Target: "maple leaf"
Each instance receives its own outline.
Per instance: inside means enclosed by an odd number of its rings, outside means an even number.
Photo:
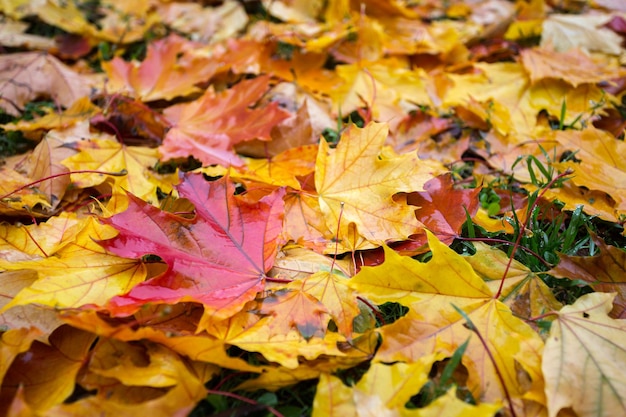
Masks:
[[[176,174],[160,176],[151,170],[158,160],[159,155],[157,149],[145,147],[134,147],[126,146],[114,140],[108,139],[90,139],[65,145],[67,147],[79,152],[63,160],[62,164],[70,170],[74,171],[87,170],[95,170],[114,173],[127,173],[123,175],[112,177],[104,175],[95,175],[88,173],[71,173],[71,180],[74,186],[81,188],[95,187],[112,181],[115,186],[130,192],[150,202],[157,202],[157,187],[164,192],[170,192],[173,185],[179,180]],[[110,187],[105,187],[104,193],[110,193]]]
[[[577,150],[577,158],[582,161],[579,165],[571,161],[567,162],[555,163],[554,165],[563,171],[571,168],[577,175],[573,176],[572,180],[576,185],[586,187],[591,190],[599,190],[608,193],[615,201],[616,214],[626,213],[626,162],[620,156],[626,152],[626,144],[604,131],[591,126],[581,131],[570,130],[556,133],[556,140],[568,150]]]
[[[232,88],[218,93],[209,88],[202,97],[190,103],[176,105],[168,108],[164,112],[165,117],[172,125],[159,149],[164,159],[185,158],[192,155],[206,165],[216,164],[241,166],[242,162],[232,151],[233,145],[242,141],[254,139],[271,140],[270,130],[281,121],[289,117],[289,113],[281,110],[275,102],[268,105],[263,108],[249,109],[250,104],[258,101],[268,88],[269,76],[263,76],[250,80],[242,81]]]
[[[331,315],[340,333],[349,338],[352,338],[353,322],[360,312],[355,292],[349,287],[347,278],[334,273],[320,271],[302,280],[302,283],[295,282],[289,285],[291,288],[301,286],[302,290],[319,300],[326,308]]]
[[[626,89],[626,74],[619,63],[625,52],[626,27],[621,0],[561,1],[456,0],[452,2],[385,0],[263,0],[259,3],[274,20],[257,19],[241,1],[225,0],[217,6],[184,2],[134,1],[0,0],[0,44],[22,50],[43,48],[56,56],[26,52],[0,55],[0,114],[0,155],[10,154],[30,140],[35,150],[0,160],[0,416],[139,415],[184,416],[207,397],[207,382],[219,390],[284,389],[301,381],[319,380],[312,412],[315,416],[516,416],[606,415],[624,408],[623,321],[608,318],[625,316],[623,252],[592,235],[595,257],[566,256],[548,273],[581,281],[598,291],[616,291],[612,313],[610,295],[597,293],[580,298],[575,305],[563,308],[533,268],[511,259],[502,250],[477,243],[474,256],[462,256],[446,245],[459,235],[468,214],[481,231],[517,235],[529,212],[529,194],[504,192],[517,187],[563,202],[548,213],[575,209],[617,243],[626,210],[622,135],[625,124],[619,102]],[[482,182],[505,202],[494,218],[476,200],[481,187],[456,190],[448,170],[471,187]],[[194,169],[197,159],[205,166],[196,173],[224,179],[207,183],[201,175],[156,172]],[[549,189],[544,185],[558,173],[575,171],[572,179]],[[457,359],[456,388],[447,389],[443,375]],[[25,32],[41,32],[63,31],[55,40]],[[544,352],[543,338],[547,321],[553,324]],[[36,101],[53,99],[54,111]],[[223,383],[237,372],[236,386]],[[461,396],[472,396],[476,405],[460,401]],[[558,221],[542,212],[540,222]],[[420,252],[423,263],[407,257]]]
[[[469,190],[455,189],[452,176],[447,174],[431,179],[424,184],[424,191],[411,193],[407,197],[407,203],[419,207],[416,211],[416,215],[419,221],[442,241],[449,244],[460,232],[467,216],[474,217],[479,207],[478,195],[481,187]]]
[[[360,294],[376,302],[396,301],[409,307],[408,313],[393,323],[378,329],[383,341],[376,355],[376,360],[386,362],[405,361],[410,363],[431,352],[442,352],[451,357],[456,348],[470,338],[469,346],[462,360],[469,372],[468,387],[476,397],[486,401],[495,401],[504,398],[504,389],[514,398],[541,398],[542,383],[539,352],[542,346],[542,340],[525,322],[515,317],[505,305],[492,298],[491,292],[465,259],[437,240],[432,234],[428,233],[429,245],[434,255],[428,263],[420,263],[410,258],[401,256],[389,249],[385,248],[385,263],[376,267],[364,267],[351,281],[351,285]],[[476,338],[470,337],[471,333],[465,326],[464,318],[450,304],[456,305],[465,312],[481,334],[491,352],[506,352],[496,354],[495,365],[486,358],[484,345]],[[517,375],[520,364],[535,385],[530,388],[519,384]],[[505,386],[488,382],[498,380],[498,374],[502,375]]]
[[[400,104],[411,103],[427,105],[432,102],[426,91],[426,73],[421,70],[413,71],[400,67],[394,66],[394,62],[386,62],[382,61],[374,64],[365,66],[359,65],[343,65],[336,68],[337,74],[342,82],[328,91],[333,99],[340,107],[341,114],[347,114],[364,106],[371,109],[376,120],[392,120],[405,113]]]
[[[99,224],[92,218],[84,218],[79,225],[74,226],[72,239],[54,254],[40,259],[24,260],[16,262],[0,259],[0,269],[10,271],[21,271],[25,274],[29,274],[29,270],[36,270],[39,278],[30,285],[22,289],[8,304],[3,307],[3,311],[15,306],[20,306],[35,303],[60,308],[67,307],[76,308],[88,305],[96,306],[104,304],[109,298],[126,292],[136,284],[144,280],[146,275],[146,268],[141,262],[119,257],[108,253],[92,240],[111,238],[115,233],[114,229]],[[43,249],[40,245],[38,255]],[[46,248],[49,244],[42,242]],[[26,249],[31,245],[26,245]]]
[[[466,260],[447,247],[429,232],[427,232],[429,246],[433,254],[433,258],[427,263],[420,263],[408,257],[400,255],[388,247],[384,247],[385,259],[384,263],[376,267],[364,267],[350,281],[350,286],[373,301],[383,303],[387,301],[396,301],[407,306],[425,297],[430,298],[427,294],[442,294],[476,300],[485,300],[491,297],[491,291]],[[411,274],[412,279],[406,279],[405,274],[397,274],[398,270]],[[448,279],[437,279],[443,275]]]
[[[371,123],[362,129],[352,126],[345,132],[336,148],[331,150],[326,141],[320,141],[315,174],[315,183],[319,198],[319,204],[329,230],[341,240],[346,238],[349,232],[348,226],[352,223],[356,225],[358,233],[374,244],[379,245],[390,240],[403,240],[418,230],[421,224],[415,219],[414,208],[394,201],[392,196],[399,192],[409,192],[423,190],[424,183],[435,175],[445,170],[441,165],[433,161],[422,161],[410,154],[398,156],[380,151],[388,133],[387,124]]]
[[[563,210],[573,211],[581,207],[585,213],[595,216],[613,223],[618,223],[617,212],[615,205],[615,200],[608,194],[599,190],[591,190],[581,187],[576,186],[573,181],[566,181],[558,188],[543,189],[543,197],[550,201],[558,200],[564,204]],[[538,191],[538,187],[535,187],[531,184],[527,184],[523,187],[531,193]]]
[[[313,144],[317,145],[320,137],[326,129],[331,129],[335,127],[335,123],[329,114],[325,103],[316,99],[292,83],[281,82],[275,85],[269,93],[261,100],[266,103],[276,101],[280,103],[282,107],[292,112],[298,110],[288,118],[282,121],[272,129],[270,133],[272,138],[270,142],[259,140],[255,140],[239,143],[235,148],[238,153],[257,158],[265,158],[272,157],[291,149]]]
[[[580,279],[588,283],[594,290],[604,292],[618,292],[610,316],[614,318],[626,318],[626,252],[615,246],[608,245],[594,233],[590,231],[590,236],[599,250],[599,254],[594,256],[571,256],[560,254],[558,264],[546,273],[563,278]]]
[[[0,224],[0,259],[15,261],[29,259],[34,259],[53,255],[69,244],[74,241],[76,235],[84,226],[83,221],[79,220],[75,214],[65,212],[58,216],[51,218],[47,222],[33,225],[16,225]]]
[[[620,55],[623,50],[621,45],[622,41],[621,37],[609,29],[603,26],[609,22],[613,17],[609,14],[597,13],[599,14],[572,15],[560,14],[551,14],[543,23],[543,27],[541,39],[541,46],[551,45],[556,50],[560,52],[564,52],[574,48],[578,48],[588,52],[602,52],[611,55]]]
[[[333,238],[332,234],[326,223],[325,217],[320,208],[318,196],[304,192],[288,192],[285,197],[285,207],[284,234],[286,238],[312,249],[322,254],[327,246],[329,241]]]
[[[129,93],[135,97],[144,101],[151,101],[161,99],[169,100],[179,96],[184,96],[201,91],[194,85],[208,80],[222,67],[219,60],[210,58],[196,52],[199,44],[188,41],[178,35],[171,35],[166,38],[149,44],[147,50],[145,59],[139,63],[130,63],[117,56],[112,61],[102,61],[102,68],[107,74],[109,81],[107,89],[114,92]]]
[[[313,337],[323,337],[326,331],[327,323],[330,318],[326,309],[316,298],[301,289],[296,289],[292,290],[283,290],[275,292],[263,299],[260,307],[257,312],[262,315],[271,315],[272,319],[266,324],[271,328],[273,332],[284,334],[288,333],[290,329],[296,328],[301,335],[307,340]]]
[[[254,189],[259,187],[261,183],[277,187],[283,186],[298,190],[302,188],[298,177],[303,177],[313,173],[318,149],[318,145],[307,145],[305,146],[290,148],[269,159],[240,158],[245,164],[237,168],[232,166],[228,168],[222,166],[206,167],[200,171],[210,176],[221,176],[228,175],[231,179],[254,185],[246,189]]]
[[[325,374],[321,376],[315,400],[316,408],[314,415],[327,415],[331,416],[346,415],[360,415],[357,411],[357,407],[363,407],[376,415],[392,415],[391,410],[402,408],[409,400],[428,380],[428,373],[433,363],[441,356],[436,354],[431,354],[424,357],[412,364],[397,363],[392,365],[373,364],[358,383],[353,387],[346,386],[336,377]],[[341,415],[334,412],[341,410]]]
[[[582,296],[572,305],[563,307],[557,314],[557,318],[552,324],[549,337],[545,345],[542,368],[545,377],[547,402],[550,417],[556,416],[564,408],[570,408],[579,416],[611,416],[617,414],[626,413],[626,385],[619,364],[626,362],[626,321],[608,318],[608,314],[612,307],[613,294],[593,293]]]
[[[45,53],[25,52],[0,56],[0,108],[12,115],[19,116],[25,104],[41,96],[49,97],[59,104],[69,108],[75,101],[90,94],[90,87],[85,77],[75,72],[53,56]]]
[[[411,398],[426,383],[431,366],[437,359],[443,356],[439,354],[429,354],[412,364],[398,363],[388,365],[377,363],[372,365],[360,381],[352,387],[348,387],[337,377],[327,374],[322,374],[318,383],[314,403],[313,417],[330,416],[338,417],[357,416],[411,416],[415,417],[460,416],[468,415],[486,417],[492,416],[502,407],[498,404],[482,403],[478,405],[470,405],[458,399],[454,394],[455,389],[449,390],[447,394],[437,399],[427,406],[412,410],[404,407]],[[365,415],[363,410],[367,410]]]
[[[520,53],[524,66],[529,72],[531,81],[535,82],[540,79],[549,78],[561,79],[576,87],[581,84],[588,83],[595,83],[609,80],[618,77],[619,73],[614,69],[596,62],[579,50],[573,49],[565,53],[560,53],[550,49],[544,48],[533,48],[531,49],[526,49]]]
[[[466,105],[472,99],[482,102],[492,102],[489,120],[499,132],[509,134],[507,143],[515,142],[520,143],[538,134],[537,117],[540,111],[545,110],[550,114],[560,118],[566,124],[573,123],[583,115],[591,117],[598,109],[595,104],[602,103],[604,94],[600,88],[592,84],[585,84],[574,87],[563,81],[551,79],[541,79],[532,84],[524,67],[518,63],[477,63],[473,66],[480,72],[471,74],[447,74],[446,76],[454,85],[446,90],[443,96],[444,106]],[[563,101],[567,104],[562,117]],[[518,151],[515,157],[522,153]]]
[[[187,198],[195,207],[195,217],[190,220],[151,206],[135,196],[129,195],[129,209],[102,221],[116,228],[120,233],[114,238],[101,242],[102,246],[114,254],[129,257],[142,257],[146,255],[157,255],[168,264],[168,270],[164,274],[136,286],[126,295],[114,298],[109,305],[112,311],[123,314],[132,313],[147,303],[175,303],[185,301],[201,302],[207,310],[222,318],[230,317],[261,290],[266,272],[271,268],[277,249],[277,239],[281,232],[284,191],[279,190],[257,202],[249,202],[234,195],[234,185],[226,178],[210,183],[206,182],[201,175],[187,175],[177,189],[181,197]],[[137,230],[137,224],[144,226]]]

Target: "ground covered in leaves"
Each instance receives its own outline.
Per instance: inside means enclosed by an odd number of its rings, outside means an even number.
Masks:
[[[626,6],[622,0],[422,0],[236,1],[0,0],[0,382],[0,415],[5,416],[334,416],[626,416],[626,239],[624,229],[626,218]]]

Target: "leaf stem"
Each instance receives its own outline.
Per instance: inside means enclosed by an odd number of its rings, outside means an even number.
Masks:
[[[117,176],[124,176],[128,173],[126,169],[122,169],[121,171],[117,172],[110,172],[94,170],[83,170],[71,171],[52,175],[32,182],[24,185],[4,195],[0,196],[0,201],[18,192],[28,188],[45,181],[54,179],[62,176],[74,174],[90,173],[106,175]]]
[[[36,240],[33,237],[26,227],[25,226],[24,230],[29,237],[37,247],[42,253],[46,259],[47,258],[50,257],[49,256]]]
[[[510,411],[512,417],[517,417],[515,411],[512,400],[503,376],[488,345],[482,335],[478,329],[474,324],[467,313],[452,303],[453,308],[465,319],[466,323],[465,327],[472,332],[476,334],[484,348],[493,366],[499,381],[503,390],[508,403],[508,407]]]
[[[516,239],[512,249],[512,251],[501,280],[499,288],[494,297],[495,299],[499,298],[503,289],[505,279],[509,271],[516,252],[520,245],[521,239],[532,218],[532,214],[538,203],[541,198],[551,187],[555,182],[562,178],[571,174],[571,171],[567,170],[553,178],[542,190],[528,210],[529,215],[526,222],[522,223]]]
[[[228,397],[233,398],[246,403],[257,406],[261,406],[265,408],[272,414],[277,417],[284,417],[284,415],[272,407],[268,405],[263,404],[251,399],[229,392],[216,390],[208,389],[209,394],[225,396]]]
[[[367,300],[360,296],[355,297],[360,301],[364,303],[372,312],[381,323],[381,326],[387,325],[383,315]]]

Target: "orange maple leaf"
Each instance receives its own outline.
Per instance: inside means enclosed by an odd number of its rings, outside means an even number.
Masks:
[[[219,60],[200,55],[196,52],[200,45],[176,35],[171,35],[166,38],[149,44],[145,59],[140,63],[125,62],[121,57],[116,57],[110,61],[102,61],[102,67],[108,77],[107,90],[117,92],[126,93],[144,101],[150,101],[162,99],[169,100],[179,96],[185,96],[200,91],[195,85],[210,79],[222,66]]]
[[[192,155],[206,165],[216,164],[241,166],[242,162],[232,151],[233,144],[252,139],[271,140],[270,130],[281,121],[289,117],[289,113],[280,109],[276,101],[262,108],[249,109],[250,104],[257,102],[268,89],[269,76],[262,76],[251,80],[243,81],[230,89],[217,93],[211,88],[201,97],[193,102],[173,106],[165,110],[164,115],[172,125],[159,149],[164,159],[185,158]]]

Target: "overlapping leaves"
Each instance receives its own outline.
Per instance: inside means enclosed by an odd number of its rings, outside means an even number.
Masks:
[[[620,65],[626,24],[620,2],[479,1],[475,2],[298,1],[222,2],[217,6],[185,2],[56,1],[30,2],[0,0],[0,65],[1,153],[27,152],[2,159],[0,191],[0,415],[187,415],[206,397],[208,390],[278,390],[302,382],[318,389],[308,399],[314,415],[519,415],[609,415],[623,409],[626,388],[623,379],[624,251],[620,246],[626,197],[623,179],[624,71]],[[609,234],[611,245],[574,222],[586,212],[588,225]],[[42,21],[60,33],[54,40],[33,32]],[[232,404],[212,399],[201,405],[218,414]],[[8,149],[13,142],[32,143],[33,151]],[[247,404],[233,410],[237,414],[262,405]],[[562,235],[566,237],[555,249],[546,247]]]

